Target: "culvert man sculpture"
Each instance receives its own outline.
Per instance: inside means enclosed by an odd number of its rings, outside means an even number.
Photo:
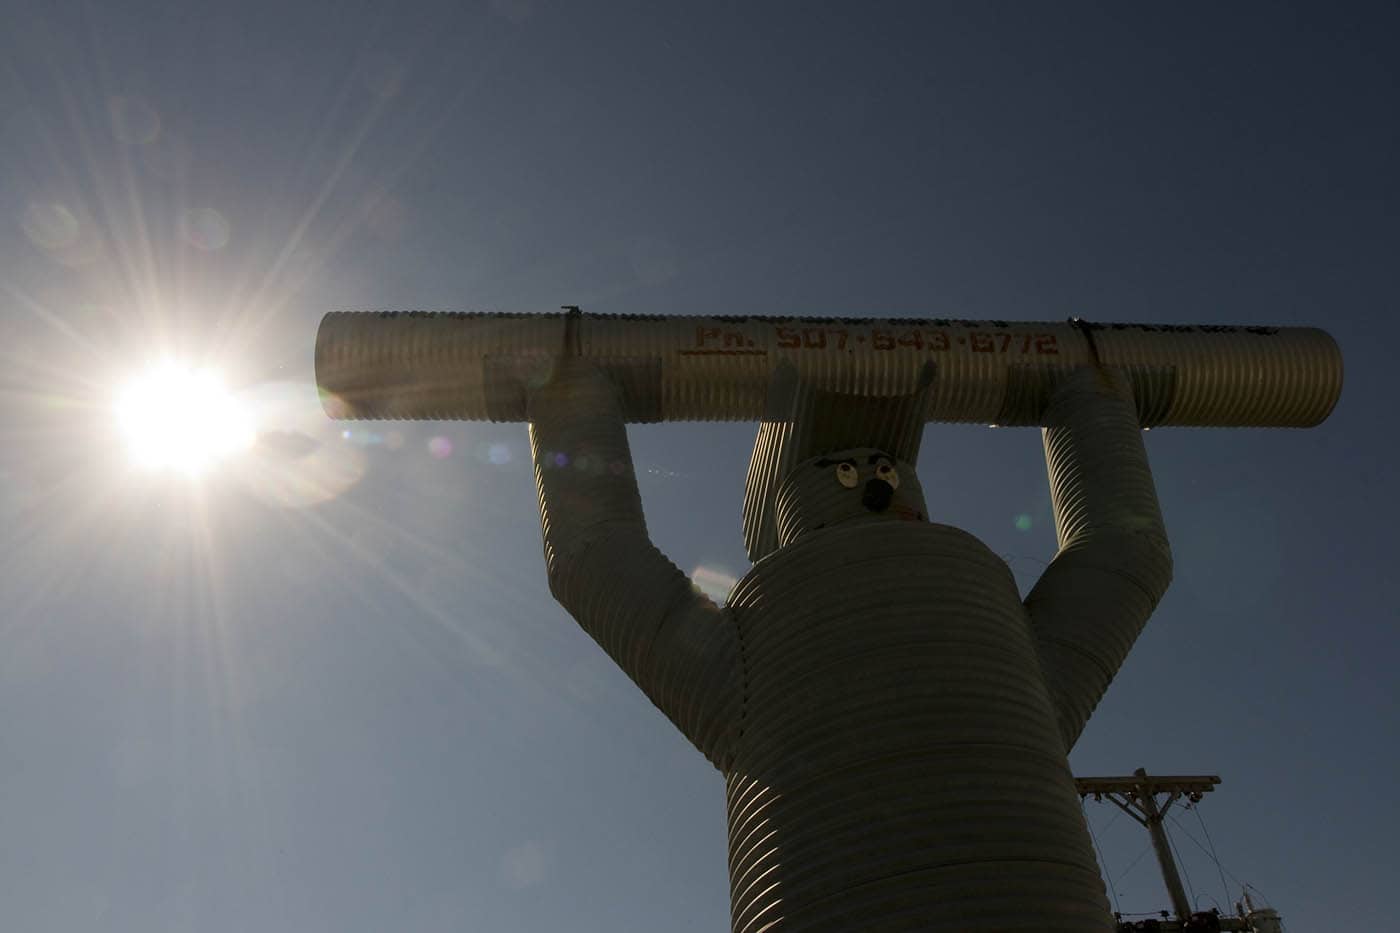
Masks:
[[[569,315],[332,314],[324,320],[317,342],[317,377],[332,416],[529,420],[549,584],[555,597],[726,778],[733,931],[1110,931],[1113,923],[1067,761],[1072,746],[1170,580],[1172,562],[1139,429],[1159,424],[1305,426],[1325,419],[1341,391],[1341,356],[1326,333],[1302,329],[841,319],[617,318]],[[626,422],[699,419],[760,420],[744,503],[744,537],[754,565],[721,609],[704,596],[648,539],[626,437]],[[1061,549],[1024,601],[1005,563],[974,537],[931,517],[915,472],[923,426],[928,420],[1041,425]]]

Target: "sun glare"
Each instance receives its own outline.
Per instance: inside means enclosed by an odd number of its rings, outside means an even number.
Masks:
[[[185,367],[168,363],[148,371],[127,387],[117,401],[116,418],[134,462],[149,468],[175,470],[191,474],[197,474],[223,458],[249,448],[256,438],[250,413],[223,384],[219,376],[210,370]]]

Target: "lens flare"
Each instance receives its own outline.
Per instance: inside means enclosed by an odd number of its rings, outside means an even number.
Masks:
[[[368,442],[365,432],[342,429],[324,413],[336,409],[334,397],[320,397],[313,384],[297,381],[275,381],[250,386],[239,395],[257,425],[257,443],[228,475],[261,501],[284,509],[304,509],[335,499],[350,490],[366,475]],[[393,449],[393,431],[384,444]]]
[[[116,419],[133,460],[141,466],[196,474],[215,462],[250,447],[255,439],[254,425],[249,414],[213,371],[165,363],[140,376],[121,393],[115,408]]]
[[[187,242],[199,249],[207,252],[216,251],[228,244],[230,235],[230,223],[223,214],[212,208],[196,208],[183,213],[180,226],[182,235]]]
[[[695,568],[691,575],[694,586],[715,602],[723,605],[726,601],[730,592],[737,582],[737,577],[721,566],[703,564]]]

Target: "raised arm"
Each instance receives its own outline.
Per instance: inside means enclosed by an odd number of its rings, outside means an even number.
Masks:
[[[530,433],[550,590],[559,602],[708,759],[723,769],[740,700],[737,634],[726,613],[697,590],[688,578],[652,544],[647,534],[616,387],[601,371],[578,358],[562,357],[551,380],[529,399]]]
[[[1122,375],[1100,369],[1083,369],[1068,376],[1050,403],[1043,438],[1060,550],[1026,599],[1051,695],[1055,702],[1066,749],[1071,748],[1170,582],[1172,561],[1130,387]]]

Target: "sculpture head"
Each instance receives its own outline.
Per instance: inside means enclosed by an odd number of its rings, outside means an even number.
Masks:
[[[911,392],[891,394],[853,394],[816,388],[791,365],[778,366],[768,391],[768,413],[760,424],[745,489],[744,536],[750,559],[755,562],[790,542],[800,533],[852,520],[889,520],[901,517],[923,519],[927,513],[914,471],[936,372],[931,362],[924,362]],[[878,477],[882,458],[886,474]]]
[[[877,448],[860,447],[831,452],[799,462],[784,478],[777,491],[776,502],[779,547],[785,546],[801,535],[821,529],[854,522],[927,521],[927,509],[921,487],[913,465]]]

